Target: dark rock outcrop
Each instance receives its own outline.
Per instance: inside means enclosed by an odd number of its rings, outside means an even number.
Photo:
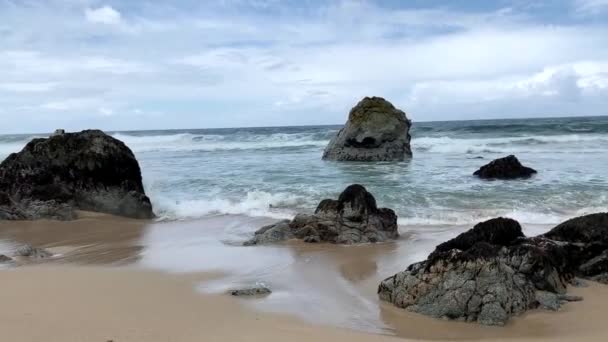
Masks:
[[[524,237],[520,224],[517,221],[507,218],[502,217],[479,223],[472,229],[459,235],[455,238],[441,244],[437,246],[434,254],[448,251],[454,249],[465,251],[469,249],[478,242],[485,242],[492,245],[505,246],[509,246],[519,238]]]
[[[571,219],[560,224],[547,233],[543,235],[545,238],[560,242],[567,251],[568,255],[568,267],[578,276],[600,282],[608,283],[608,213],[597,213]]]
[[[531,168],[522,165],[514,155],[510,155],[503,158],[497,159],[482,167],[474,173],[474,175],[484,179],[508,179],[527,178],[538,172]]]
[[[254,237],[243,245],[251,245],[264,244],[293,239],[301,239],[305,242],[327,242],[339,244],[374,243],[398,238],[397,217],[393,210],[385,208],[378,208],[375,199],[363,186],[356,184],[348,187],[343,191],[338,200],[326,199],[319,204],[314,214],[299,214],[291,221],[281,221],[275,224],[263,227],[256,232]]]
[[[574,243],[580,243],[589,244],[594,243],[608,245],[608,213],[596,213],[570,219],[560,224],[548,232],[544,236],[552,240],[569,242]]]
[[[426,260],[409,266],[406,270],[382,281],[378,290],[380,298],[408,310],[436,317],[478,322],[483,324],[503,325],[513,316],[539,306],[556,311],[563,302],[581,300],[581,298],[565,295],[567,285],[575,282],[576,275],[598,280],[608,279],[606,271],[608,252],[602,232],[608,230],[606,214],[594,214],[565,222],[546,234],[529,238],[524,236],[518,223],[510,219],[499,218],[480,223],[470,230],[453,239],[439,245]]]
[[[411,123],[404,112],[394,107],[391,103],[380,97],[366,97],[351,109],[347,123],[330,142],[323,153],[323,160],[350,161],[399,161],[412,156],[410,144],[411,137],[409,133]]]
[[[144,192],[139,165],[132,152],[124,143],[98,130],[89,130],[78,133],[64,133],[59,131],[49,138],[35,139],[28,143],[21,152],[12,154],[0,164],[0,219],[33,219],[46,218],[67,220],[75,217],[74,210],[82,210],[106,213],[134,218],[154,218],[150,201]]]
[[[14,261],[9,257],[5,256],[7,255],[0,254],[0,264],[6,263],[10,263]]]

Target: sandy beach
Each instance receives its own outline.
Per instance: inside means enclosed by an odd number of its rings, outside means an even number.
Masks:
[[[569,340],[601,341],[608,337],[608,328],[603,321],[603,313],[608,304],[608,287],[591,283],[589,287],[572,289],[571,293],[585,297],[583,302],[567,304],[560,312],[533,311],[515,319],[504,327],[489,327],[476,324],[442,321],[411,313],[374,300],[376,280],[384,267],[379,261],[383,252],[398,256],[398,247],[391,244],[345,248],[321,245],[289,244],[283,247],[306,259],[307,263],[295,262],[290,266],[303,273],[319,268],[336,269],[335,273],[319,273],[310,277],[319,287],[319,292],[329,291],[340,301],[356,300],[341,293],[345,289],[325,283],[351,282],[376,307],[379,319],[386,327],[380,331],[373,331],[363,326],[341,326],[330,321],[325,324],[314,320],[315,311],[302,305],[299,316],[287,308],[297,302],[297,291],[282,290],[266,299],[236,299],[224,294],[216,284],[235,285],[231,267],[203,271],[153,270],[146,261],[148,249],[154,250],[154,243],[144,236],[166,231],[178,236],[193,222],[160,223],[131,220],[102,215],[87,214],[74,222],[55,222],[49,221],[0,223],[0,240],[4,243],[31,243],[61,254],[55,258],[0,271],[1,293],[0,329],[6,341],[198,341],[202,338],[209,341],[308,340],[330,341],[447,340],[518,340],[522,341]],[[194,222],[197,227],[226,223],[230,216]],[[347,315],[348,303],[337,303],[333,315]],[[315,300],[314,287],[308,295]],[[232,246],[238,251],[245,248]],[[258,248],[244,249],[252,252]]]

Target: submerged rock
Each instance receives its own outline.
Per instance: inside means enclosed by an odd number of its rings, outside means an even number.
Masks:
[[[13,262],[13,259],[9,257],[5,256],[7,255],[0,254],[0,264],[4,263],[8,263]]]
[[[538,172],[531,168],[522,165],[514,155],[510,155],[503,158],[497,159],[482,167],[473,174],[484,179],[506,179],[527,178]]]
[[[557,310],[560,302],[570,297],[564,296],[568,283],[573,281],[576,271],[570,260],[570,244],[551,240],[542,236],[531,238],[524,237],[519,224],[512,219],[498,218],[478,224],[472,229],[451,240],[439,245],[436,249],[426,260],[409,266],[406,270],[386,279],[378,287],[379,298],[411,311],[435,317],[461,320],[491,325],[503,325],[512,317],[540,305]]]
[[[561,302],[560,298],[558,294],[544,291],[536,291],[536,299],[539,304],[541,308],[548,310],[554,311],[558,311],[561,307]]]
[[[288,240],[295,238],[294,234],[289,227],[290,221],[288,220],[283,220],[274,224],[265,226],[261,228],[254,233],[254,238],[245,242],[244,245],[247,246],[259,244],[266,244],[278,242]]]
[[[271,294],[272,292],[269,288],[262,285],[259,285],[254,287],[241,289],[230,290],[229,293],[233,296],[265,296]]]
[[[18,153],[13,153],[0,164],[0,219],[38,219],[42,218],[61,219],[74,219],[74,210],[82,210],[106,213],[134,218],[154,218],[149,198],[145,195],[139,165],[132,152],[124,143],[98,130],[89,130],[78,133],[57,132],[47,139],[39,138],[31,141]]]
[[[347,123],[329,143],[325,150],[322,158],[326,160],[347,161],[399,161],[412,156],[410,144],[411,137],[409,133],[411,123],[404,112],[394,107],[391,103],[380,97],[366,97],[351,109]]]
[[[44,249],[40,248],[36,248],[30,245],[24,245],[16,249],[14,255],[17,257],[25,257],[37,259],[43,259],[50,258],[54,255],[52,253]]]
[[[275,224],[263,227],[257,231],[252,239],[244,243],[245,246],[270,243],[292,239],[300,239],[308,243],[325,242],[340,244],[371,243],[380,242],[398,238],[397,217],[393,210],[385,208],[378,208],[375,199],[363,186],[356,184],[348,187],[343,191],[338,200],[326,199],[320,202],[314,214],[299,214],[291,221],[281,221]]]

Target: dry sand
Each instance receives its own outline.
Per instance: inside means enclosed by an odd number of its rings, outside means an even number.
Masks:
[[[119,342],[138,341],[351,341],[447,340],[588,341],[608,341],[608,325],[604,322],[608,309],[608,286],[593,284],[586,288],[572,289],[571,293],[585,297],[584,302],[567,304],[559,313],[534,311],[515,319],[505,327],[486,327],[478,325],[437,320],[400,310],[385,303],[380,304],[382,318],[399,337],[375,335],[336,328],[316,326],[286,315],[257,312],[242,300],[225,295],[200,294],[194,290],[197,283],[221,276],[217,274],[170,274],[143,270],[133,265],[141,249],[140,238],[147,223],[87,214],[83,219],[72,222],[41,222],[0,223],[0,239],[17,243],[30,243],[64,253],[64,257],[39,265],[27,265],[0,272],[0,341],[56,341],[60,342],[81,341]],[[329,249],[327,254],[347,267],[340,269],[343,277],[357,282],[376,269],[364,252],[370,248],[337,250]]]

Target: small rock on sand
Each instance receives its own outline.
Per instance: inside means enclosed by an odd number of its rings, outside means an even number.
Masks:
[[[32,258],[39,259],[49,258],[53,256],[54,255],[50,252],[44,249],[40,248],[36,248],[30,245],[24,245],[15,250],[15,256]]]
[[[13,260],[9,257],[6,256],[2,254],[0,254],[0,264],[5,263],[12,262]]]
[[[238,289],[230,290],[229,293],[233,296],[265,296],[269,295],[272,292],[268,287],[261,285],[253,287],[240,289]]]

